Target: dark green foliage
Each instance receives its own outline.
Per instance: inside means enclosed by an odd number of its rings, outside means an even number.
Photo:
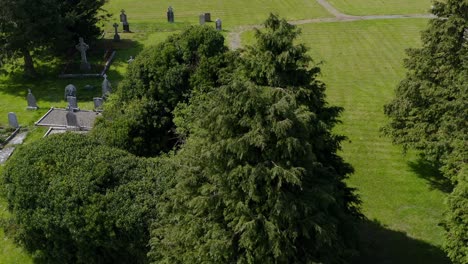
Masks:
[[[63,51],[69,48],[73,48],[76,43],[79,36],[86,38],[89,41],[95,38],[100,34],[101,30],[97,24],[97,22],[105,18],[106,14],[101,8],[107,0],[70,0],[66,1],[56,0],[37,0],[33,1],[23,0],[0,0],[0,53],[10,55],[0,58],[5,61],[17,54],[24,58],[24,73],[29,76],[35,77],[36,73],[32,57],[34,52],[47,50],[52,52]]]
[[[217,31],[209,27],[192,27],[181,33],[171,37],[161,44],[144,50],[130,66],[127,75],[120,84],[115,97],[104,113],[104,118],[95,128],[94,135],[106,143],[129,151],[134,154],[141,156],[152,156],[171,150],[178,141],[175,126],[173,122],[173,112],[177,105],[187,101],[195,88],[202,91],[219,83],[220,73],[230,63],[225,56],[227,49],[224,45],[224,37]],[[127,131],[116,135],[114,131]]]
[[[147,263],[147,245],[149,237],[148,229],[150,221],[156,218],[156,203],[158,195],[164,187],[164,181],[158,172],[161,163],[139,158],[120,150],[97,144],[87,136],[67,133],[63,135],[53,136],[21,147],[9,161],[2,174],[3,192],[14,216],[13,222],[16,226],[16,237],[25,248],[33,254],[38,261],[46,263]]]
[[[323,93],[324,85],[314,79],[319,69],[307,67],[310,62],[302,46],[296,46],[292,44],[297,33],[296,28],[272,15],[267,21],[265,33],[260,33],[260,42],[243,53],[243,65],[250,66],[247,75],[244,67],[233,74],[228,83],[197,100],[191,112],[186,113],[192,121],[187,142],[176,156],[178,167],[173,183],[174,187],[165,193],[160,217],[152,232],[151,253],[154,263],[345,263],[347,257],[354,253],[354,221],[359,218],[358,199],[343,181],[353,169],[336,154],[342,137],[333,135],[330,130],[335,124],[340,109],[326,106]],[[270,67],[271,60],[264,60],[265,65],[255,64],[256,56],[265,58],[276,47],[277,54],[283,54],[287,63],[283,66],[279,60],[275,67]],[[273,69],[279,73],[287,72],[295,76],[302,76],[288,81],[286,77],[278,79],[276,74],[262,75],[262,69]],[[298,49],[293,58],[289,58],[288,48]],[[274,84],[275,87],[256,84]],[[271,46],[266,47],[262,44],[269,42]]]
[[[414,148],[422,151],[425,158],[442,167],[445,176],[455,181],[455,175],[457,175],[461,165],[466,162],[467,153],[466,138],[468,131],[466,119],[468,115],[468,84],[468,33],[464,31],[468,28],[468,1],[450,0],[445,4],[438,2],[434,5],[433,13],[440,17],[430,21],[429,28],[422,34],[423,48],[407,50],[409,58],[405,60],[405,66],[408,70],[406,78],[401,82],[396,90],[396,97],[391,103],[385,106],[385,113],[391,118],[391,122],[386,128],[387,134],[391,135],[395,143],[401,144],[406,148]]]
[[[438,167],[447,178],[451,180],[455,187],[449,199],[449,210],[444,224],[447,231],[446,242],[446,251],[454,263],[468,263],[467,236],[468,232],[467,227],[468,222],[467,203],[468,199],[467,192],[466,166],[468,154],[467,140],[468,130],[467,116],[468,112],[468,0],[448,0],[444,2],[435,2],[433,12],[438,17],[430,21],[428,29],[422,34],[423,47],[418,49],[410,49],[405,64],[408,71],[406,77],[399,85],[396,90],[396,97],[391,103],[385,106],[385,112],[391,119],[390,124],[385,128],[385,132],[392,137],[395,143],[401,144],[406,148],[412,148],[421,150],[424,157]]]
[[[457,179],[458,183],[449,197],[448,201],[449,209],[449,213],[447,213],[444,225],[447,231],[445,245],[445,249],[453,263],[459,264],[468,263],[468,188],[468,168],[465,164],[465,168],[460,171]]]

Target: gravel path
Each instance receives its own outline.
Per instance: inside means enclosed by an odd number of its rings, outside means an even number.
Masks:
[[[323,6],[328,12],[335,17],[327,18],[303,19],[304,20],[287,21],[290,23],[296,25],[300,25],[313,23],[334,22],[347,22],[363,20],[395,19],[414,18],[435,18],[436,16],[429,14],[418,14],[396,15],[374,15],[358,16],[348,15],[341,12],[335,8],[326,0],[316,0],[319,4]],[[241,40],[241,35],[246,31],[251,30],[255,28],[261,28],[263,25],[248,25],[246,26],[240,26],[234,29],[228,36],[230,48],[234,50],[242,47]]]

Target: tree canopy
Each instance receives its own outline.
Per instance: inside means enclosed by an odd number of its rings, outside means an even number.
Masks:
[[[21,147],[10,159],[2,174],[3,192],[13,213],[14,235],[26,249],[32,253],[36,260],[46,263],[147,263],[147,257],[150,222],[156,219],[156,205],[158,196],[164,188],[164,178],[158,176],[159,162],[135,157],[127,152],[98,144],[87,136],[69,133],[62,135],[52,136]]]
[[[295,27],[273,15],[265,23],[266,30],[257,32],[258,43],[241,54],[241,65],[221,87],[212,90],[197,103],[189,114],[192,121],[187,142],[176,155],[178,167],[172,186],[163,196],[159,221],[155,223],[152,235],[150,254],[154,263],[344,263],[353,251],[355,239],[354,222],[359,216],[359,202],[352,189],[348,188],[343,181],[353,169],[336,154],[343,137],[332,134],[330,130],[337,121],[339,109],[327,106],[323,96],[324,85],[315,79],[319,68],[309,66],[310,61],[303,46],[292,44],[299,31]],[[285,72],[302,78],[288,78],[274,79]],[[275,71],[279,74],[264,74],[263,69]],[[264,65],[257,64],[257,57],[269,58],[261,61]],[[278,53],[284,60],[274,60]]]
[[[34,65],[33,58],[33,52],[46,49],[50,51],[63,51],[65,47],[72,47],[79,37],[83,37],[87,39],[92,39],[97,37],[102,32],[97,23],[106,17],[106,13],[101,8],[107,0],[70,0],[66,1],[52,0],[39,0],[35,1],[21,0],[0,0],[0,48],[1,53],[6,54],[10,54],[9,58],[18,53],[24,60],[24,73],[29,76],[34,77],[37,75]],[[6,60],[6,56],[2,58]]]
[[[172,149],[179,139],[176,134],[176,128],[173,121],[173,112],[177,105],[188,101],[195,87],[201,91],[206,87],[211,87],[219,82],[219,73],[230,64],[225,57],[228,48],[224,45],[224,37],[214,29],[206,27],[191,27],[181,33],[170,37],[159,45],[145,49],[130,66],[127,74],[120,84],[115,94],[104,113],[104,118],[98,122],[94,130],[95,137],[107,144],[121,148],[140,156],[154,156]],[[119,131],[124,133],[114,133]]]

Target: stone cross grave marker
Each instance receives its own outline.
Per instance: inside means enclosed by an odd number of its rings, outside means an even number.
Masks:
[[[9,111],[8,116],[9,125],[14,128],[18,128],[19,126],[19,125],[16,114],[14,112],[10,112]]]
[[[167,19],[169,23],[174,23],[174,14],[172,6],[169,6],[167,13]]]
[[[103,75],[104,79],[102,83],[102,97],[105,98],[112,92],[112,89],[110,81],[107,79],[107,75],[105,74]]]
[[[38,108],[36,99],[32,93],[30,89],[28,89],[27,101],[28,105],[27,110],[37,110]]]
[[[73,96],[69,96],[67,97],[68,105],[68,109],[71,111],[79,111],[80,109],[78,107],[77,102],[77,98]]]
[[[215,23],[216,25],[216,30],[221,31],[222,29],[222,23],[221,19],[217,18]]]
[[[123,32],[127,32],[126,33],[130,32],[129,28],[129,24],[127,20],[127,15],[125,14],[125,10],[122,9],[121,11],[120,18],[120,22],[122,22],[123,26]]]
[[[76,97],[77,89],[73,84],[70,84],[65,87],[65,90],[64,97],[66,101],[68,96],[72,96]]]
[[[102,108],[103,102],[103,98],[99,97],[94,97],[93,99],[94,105],[94,109],[96,110],[100,110]]]
[[[79,126],[78,121],[76,114],[72,111],[68,111],[66,115],[67,129],[68,130],[79,130]]]
[[[79,42],[75,47],[79,52],[80,50],[81,58],[81,62],[80,69],[83,71],[89,71],[91,68],[91,66],[87,60],[86,53],[86,52],[89,48],[89,44],[88,46],[84,41],[82,37],[79,38]]]
[[[114,23],[113,26],[115,30],[115,32],[114,36],[113,41],[118,42],[120,41],[120,37],[118,33],[118,26],[120,26],[116,23]]]

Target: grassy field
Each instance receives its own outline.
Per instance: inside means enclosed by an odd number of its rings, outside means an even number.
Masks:
[[[274,12],[279,14],[289,20],[295,20],[307,18],[328,17],[330,16],[327,11],[313,0],[239,0],[235,1],[229,0],[215,0],[198,1],[176,0],[169,1],[151,0],[140,1],[126,0],[110,0],[107,9],[112,13],[117,20],[121,9],[126,10],[131,30],[134,23],[136,31],[141,27],[145,27],[149,30],[146,25],[150,23],[153,30],[157,30],[161,25],[167,23],[166,13],[168,6],[173,6],[176,23],[189,23],[198,24],[198,15],[205,12],[211,13],[212,21],[219,17],[223,22],[223,27],[228,29],[234,26],[243,25],[259,24],[265,20],[270,12]]]
[[[400,235],[390,246],[401,246],[404,252],[409,252],[405,262],[404,255],[392,256],[392,263],[448,263],[438,248],[443,242],[443,230],[438,225],[445,207],[444,203],[445,195],[437,183],[437,175],[424,164],[412,153],[402,155],[401,149],[392,145],[389,139],[383,137],[379,130],[387,121],[383,113],[383,105],[392,99],[397,82],[405,75],[402,63],[406,48],[419,46],[419,33],[425,26],[428,20],[415,19],[368,21],[345,23],[312,24],[303,26],[302,40],[310,47],[312,56],[318,61],[322,61],[323,78],[328,88],[327,93],[330,103],[344,107],[343,124],[338,128],[339,132],[349,137],[349,142],[344,143],[343,157],[353,165],[356,171],[349,181],[350,185],[358,188],[363,202],[363,211],[370,220],[375,219],[390,230],[408,235]]]
[[[416,14],[429,13],[432,1],[430,0],[328,0],[334,7],[344,13],[354,15],[365,15],[388,14]]]

